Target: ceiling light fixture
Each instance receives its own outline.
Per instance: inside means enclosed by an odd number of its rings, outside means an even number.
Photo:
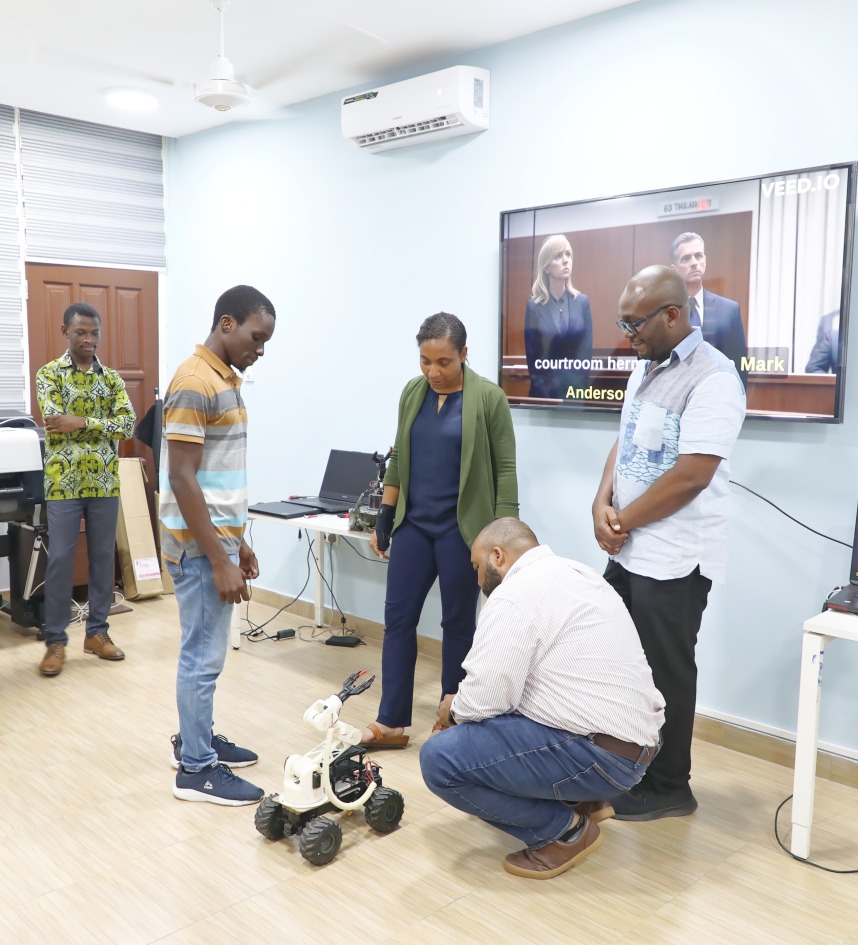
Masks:
[[[251,98],[249,88],[242,83],[235,80],[234,68],[224,53],[224,12],[228,4],[228,0],[211,0],[213,6],[219,14],[220,28],[220,40],[219,53],[210,68],[210,78],[194,84],[194,97],[196,102],[213,108],[218,111],[225,112],[249,103]]]
[[[158,99],[152,94],[144,90],[127,87],[113,87],[105,90],[104,94],[106,102],[112,107],[128,111],[150,111],[156,109],[159,104]]]

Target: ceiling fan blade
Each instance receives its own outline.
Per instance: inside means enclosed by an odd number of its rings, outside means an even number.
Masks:
[[[332,18],[327,22],[334,23],[341,28],[335,41],[326,40],[311,44],[303,44],[301,54],[290,56],[287,64],[281,64],[253,77],[252,85],[258,89],[263,89],[312,70],[319,63],[336,57],[340,51],[352,52],[357,44],[365,45],[375,51],[381,46],[385,47],[389,46],[388,41],[372,31],[337,18]]]
[[[32,46],[27,60],[37,63],[50,61],[53,65],[58,61],[71,65],[79,70],[107,77],[109,75],[171,87],[181,87],[189,84],[186,81],[167,77],[136,68],[125,63],[119,64],[106,59],[97,58],[69,49],[55,50],[45,46]]]

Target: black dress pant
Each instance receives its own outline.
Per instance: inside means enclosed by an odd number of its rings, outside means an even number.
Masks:
[[[604,577],[623,599],[638,632],[656,686],[665,698],[665,721],[662,731],[662,748],[647,770],[641,785],[654,791],[670,791],[686,787],[690,779],[691,763],[691,744],[696,706],[697,668],[695,658],[696,641],[712,582],[701,574],[698,566],[687,576],[675,579],[659,580],[630,572],[615,561],[609,561]]]

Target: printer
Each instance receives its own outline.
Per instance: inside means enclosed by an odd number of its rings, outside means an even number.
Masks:
[[[28,415],[9,416],[0,416],[0,523],[6,523],[6,535],[0,535],[0,556],[9,558],[10,599],[0,607],[17,624],[27,627],[43,625],[43,595],[36,596],[36,575],[40,565],[44,568],[47,532],[43,511],[44,497],[43,432]]]

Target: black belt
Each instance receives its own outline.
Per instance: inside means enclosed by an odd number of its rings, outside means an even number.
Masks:
[[[637,744],[620,740],[613,736],[602,734],[593,734],[592,739],[593,743],[602,748],[635,763],[648,764],[655,756],[658,750],[658,746],[643,747]]]

